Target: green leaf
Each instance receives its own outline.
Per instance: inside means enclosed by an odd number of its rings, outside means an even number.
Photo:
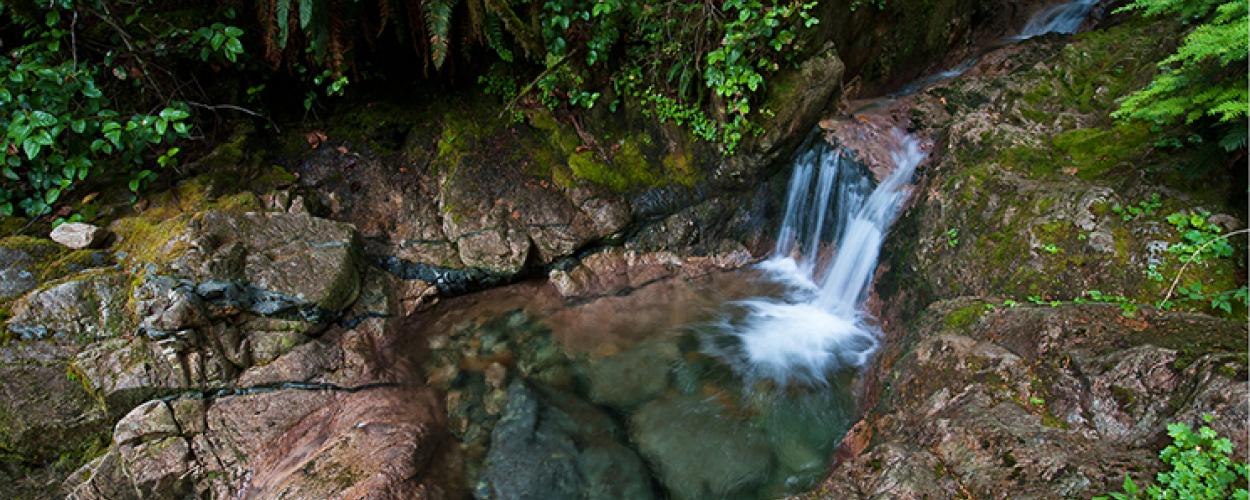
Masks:
[[[29,160],[34,160],[40,153],[42,146],[33,138],[27,138],[22,144],[23,150]]]
[[[313,0],[300,0],[299,9],[300,28],[307,30],[311,22],[313,13]]]
[[[31,113],[30,121],[35,125],[41,127],[51,127],[57,123],[56,117],[49,113],[37,110]]]

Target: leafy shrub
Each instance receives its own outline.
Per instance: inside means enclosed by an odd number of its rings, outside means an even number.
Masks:
[[[688,127],[697,138],[720,144],[728,155],[744,137],[760,131],[749,118],[768,77],[802,53],[802,32],[819,22],[810,13],[817,3],[798,0],[729,0],[722,2],[679,0],[648,2],[625,0],[466,0],[462,1],[366,0],[349,4],[327,0],[268,0],[258,3],[267,59],[275,66],[310,64],[324,68],[337,78],[352,65],[347,53],[364,42],[373,45],[384,36],[399,40],[410,36],[427,68],[442,69],[452,55],[451,40],[459,42],[462,60],[473,57],[475,46],[486,46],[507,66],[512,76],[502,76],[497,65],[480,81],[493,95],[508,96],[509,108],[519,100],[557,110],[591,109],[612,89],[616,98],[609,105],[614,112],[624,97],[638,102],[646,115]],[[496,83],[507,79],[531,82],[507,92]],[[604,63],[617,57],[612,67]]]
[[[0,217],[21,213],[31,216],[46,215],[64,194],[95,175],[119,176],[135,190],[156,175],[146,166],[160,156],[166,164],[177,150],[169,145],[190,135],[189,108],[185,103],[165,99],[149,112],[128,112],[106,93],[110,86],[122,92],[144,87],[148,69],[141,60],[130,57],[139,49],[88,51],[83,28],[81,17],[90,13],[113,24],[126,45],[132,47],[142,42],[130,39],[102,4],[93,1],[55,0],[20,9],[0,4],[0,14],[20,30],[19,43],[0,58],[0,130],[5,131],[0,141],[3,163],[0,167]],[[143,50],[162,56],[173,46],[198,54],[200,61],[234,61],[242,52],[240,28],[217,23],[194,31],[172,29]]]
[[[1248,498],[1247,485],[1250,475],[1246,464],[1234,461],[1230,456],[1233,450],[1232,443],[1226,438],[1222,438],[1211,428],[1203,426],[1196,432],[1184,423],[1173,423],[1168,425],[1168,433],[1174,442],[1161,451],[1160,459],[1171,468],[1156,475],[1156,482],[1143,491],[1127,476],[1123,485],[1123,491],[1095,498],[1123,500],[1133,498],[1170,499],[1234,499],[1243,500]],[[1205,421],[1210,422],[1213,417],[1207,416]]]

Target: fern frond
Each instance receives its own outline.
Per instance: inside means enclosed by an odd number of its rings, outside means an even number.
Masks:
[[[289,35],[290,4],[291,0],[276,0],[275,15],[275,21],[278,27],[278,37],[277,44],[279,49],[285,49]]]
[[[486,42],[489,47],[499,56],[502,61],[509,63],[513,62],[513,55],[511,51],[508,47],[504,36],[502,24],[498,17],[492,14],[486,14],[483,24],[483,29]]]
[[[449,40],[451,21],[451,12],[457,0],[433,0],[423,4],[423,14],[427,36],[429,40],[431,58],[436,69],[440,69],[447,56],[449,48]]]

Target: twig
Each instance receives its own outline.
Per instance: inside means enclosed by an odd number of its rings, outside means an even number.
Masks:
[[[70,32],[71,38],[71,51],[73,59],[74,68],[77,69],[78,67],[77,41],[76,36],[76,25],[78,17],[78,13],[77,9],[74,9],[71,24],[71,28]]]
[[[274,128],[277,133],[281,133],[281,131],[277,124],[268,116],[264,114],[239,106],[230,104],[224,104],[210,105],[191,101],[186,102],[195,107],[211,110],[216,110],[223,109],[241,112],[249,115],[266,119]]]
[[[1167,292],[1160,304],[1166,304],[1170,299],[1174,291],[1178,284],[1181,277],[1188,266],[1200,252],[1215,242],[1240,234],[1250,233],[1250,229],[1241,229],[1212,239],[1199,246],[1189,257],[1178,272]]]

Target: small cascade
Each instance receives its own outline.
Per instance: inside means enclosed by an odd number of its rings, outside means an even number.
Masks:
[[[873,189],[869,170],[846,157],[843,151],[819,141],[797,155],[788,191],[786,209],[773,256],[760,265],[767,277],[789,288],[782,299],[757,298],[738,302],[739,314],[726,320],[721,329],[738,342],[709,343],[705,350],[731,362],[747,379],[770,379],[782,384],[793,382],[817,385],[826,383],[827,377],[840,368],[863,365],[878,344],[877,334],[861,307],[865,300],[883,240],[906,196],[915,167],[924,159],[917,139],[896,131],[896,148],[891,154],[895,169]],[[834,249],[832,257],[822,255],[821,248],[826,245]]]
[[[1044,9],[1032,16],[1016,39],[1022,40],[1050,33],[1072,34],[1076,32],[1085,21],[1089,13],[1098,2],[1098,0],[1076,0],[1070,2],[1051,6]]]

